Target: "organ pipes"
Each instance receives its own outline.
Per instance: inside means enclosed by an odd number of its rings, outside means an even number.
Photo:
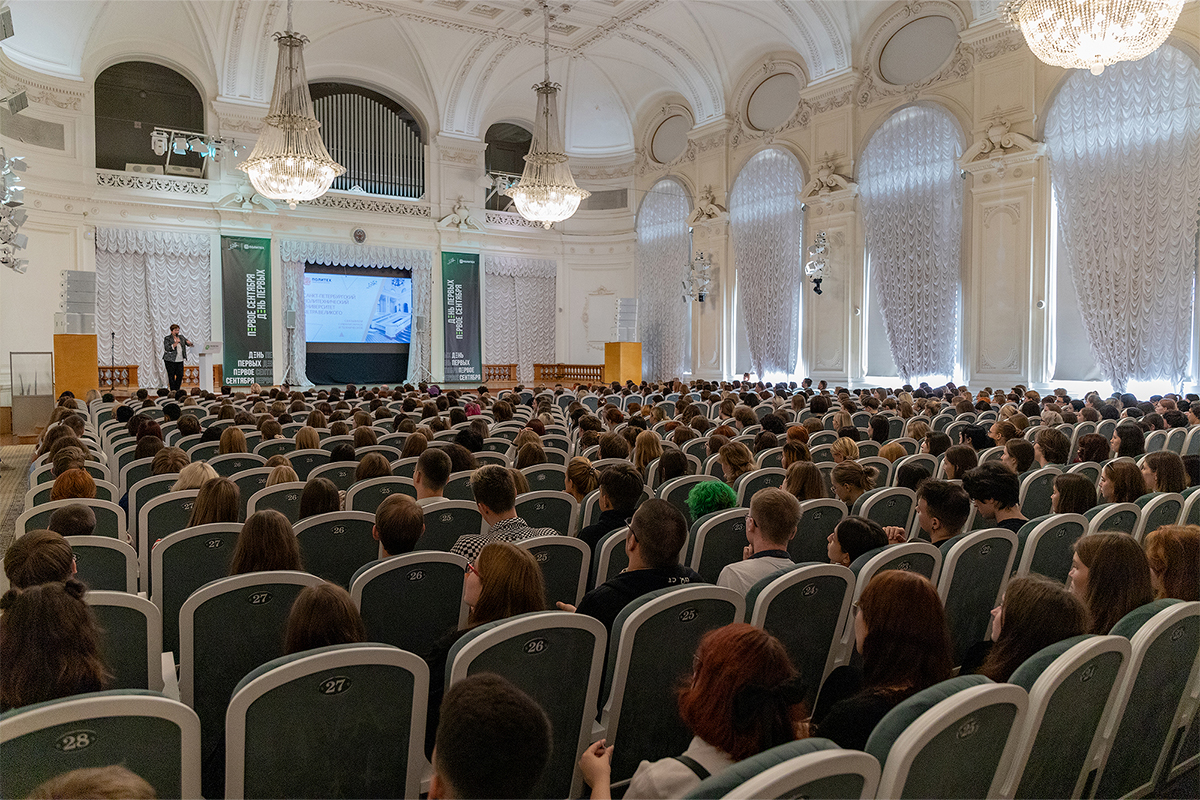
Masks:
[[[346,173],[334,180],[333,189],[348,190],[356,185],[369,194],[416,199],[424,195],[424,148],[415,127],[387,106],[369,97],[354,93],[341,93],[322,97],[314,103],[317,118],[321,121],[323,138],[332,157],[346,167]]]

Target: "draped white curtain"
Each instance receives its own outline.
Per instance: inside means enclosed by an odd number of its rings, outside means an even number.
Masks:
[[[112,357],[118,365],[135,364],[139,367],[139,383],[144,387],[166,387],[168,382],[162,359],[162,343],[172,324],[179,324],[184,335],[197,344],[209,340],[211,333],[210,289],[211,277],[209,235],[176,232],[105,228],[96,229],[96,277],[97,289],[96,330],[99,342],[99,359],[106,363]],[[115,357],[110,350],[111,333],[115,333]],[[189,351],[188,362],[195,363],[194,351]]]
[[[431,344],[429,318],[431,304],[432,256],[431,251],[338,243],[280,240],[280,256],[283,267],[283,308],[296,310],[296,325],[291,334],[291,364],[299,385],[311,385],[305,371],[306,357],[305,308],[303,285],[304,265],[308,263],[327,265],[381,268],[386,267],[411,270],[412,276],[414,319],[412,339],[409,350],[409,382],[429,376]],[[416,321],[418,317],[426,321],[418,332]]]
[[[643,346],[643,373],[655,379],[681,377],[687,369],[685,362],[691,330],[687,297],[682,296],[682,283],[687,277],[691,251],[688,218],[690,206],[687,190],[675,180],[664,179],[654,185],[642,203],[637,219],[637,242],[639,317],[640,338]]]
[[[957,163],[962,151],[960,131],[954,119],[941,108],[914,106],[900,110],[881,125],[868,142],[861,159],[859,185],[873,285],[897,371],[906,382],[916,378],[953,376],[958,359],[962,217],[962,184]]]
[[[485,364],[518,364],[519,380],[528,382],[533,380],[535,363],[552,363],[556,361],[556,289],[557,265],[555,261],[485,254],[483,258],[485,277],[485,308],[487,327],[484,352]]]
[[[1195,312],[1196,239],[1200,197],[1200,68],[1177,48],[1164,45],[1141,61],[1116,63],[1099,76],[1077,70],[1066,81],[1048,114],[1045,136],[1049,152],[1052,184],[1057,196],[1060,228],[1090,348],[1104,378],[1122,392],[1129,380],[1165,380],[1178,387],[1188,374]]]
[[[739,325],[745,330],[752,369],[760,378],[795,375],[798,352],[802,279],[803,215],[798,194],[805,182],[800,166],[793,156],[780,150],[768,149],[753,156],[737,177],[730,198],[730,218],[736,264]]]

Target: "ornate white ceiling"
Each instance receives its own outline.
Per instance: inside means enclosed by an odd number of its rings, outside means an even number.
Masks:
[[[897,2],[888,0],[570,0],[553,4],[551,76],[564,86],[568,150],[580,156],[616,156],[633,152],[639,120],[664,101],[686,102],[697,125],[725,116],[742,77],[769,56],[795,59],[813,83],[859,67],[861,41],[872,21]],[[373,86],[407,104],[433,134],[480,139],[489,124],[499,121],[529,122],[535,100],[530,87],[542,77],[542,19],[534,0],[296,0],[293,26],[311,39],[306,55],[309,80],[346,80]],[[247,116],[259,114],[270,93],[276,50],[270,34],[284,27],[284,2],[273,0],[11,0],[17,35],[2,44],[5,54],[17,64],[44,74],[91,82],[101,70],[118,61],[141,59],[164,63],[188,75],[222,110],[245,104]],[[958,1],[967,20],[993,16],[995,0]]]

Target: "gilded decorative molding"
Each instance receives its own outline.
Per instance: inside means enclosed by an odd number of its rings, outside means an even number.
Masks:
[[[301,206],[385,214],[408,217],[431,218],[431,211],[429,205],[375,197],[368,197],[353,195],[327,193],[313,200],[304,202]]]
[[[146,175],[104,170],[96,170],[96,185],[102,187],[120,189],[131,189],[178,195],[209,195],[209,181],[184,178]]]

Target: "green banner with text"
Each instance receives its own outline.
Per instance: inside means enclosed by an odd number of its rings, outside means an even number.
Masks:
[[[482,366],[480,316],[480,283],[479,254],[453,253],[442,252],[442,295],[444,299],[444,382],[482,382]]]
[[[274,383],[273,367],[271,298],[270,283],[270,239],[222,236],[221,243],[224,354],[223,365],[223,382],[230,386],[248,386],[254,382],[268,387]]]

